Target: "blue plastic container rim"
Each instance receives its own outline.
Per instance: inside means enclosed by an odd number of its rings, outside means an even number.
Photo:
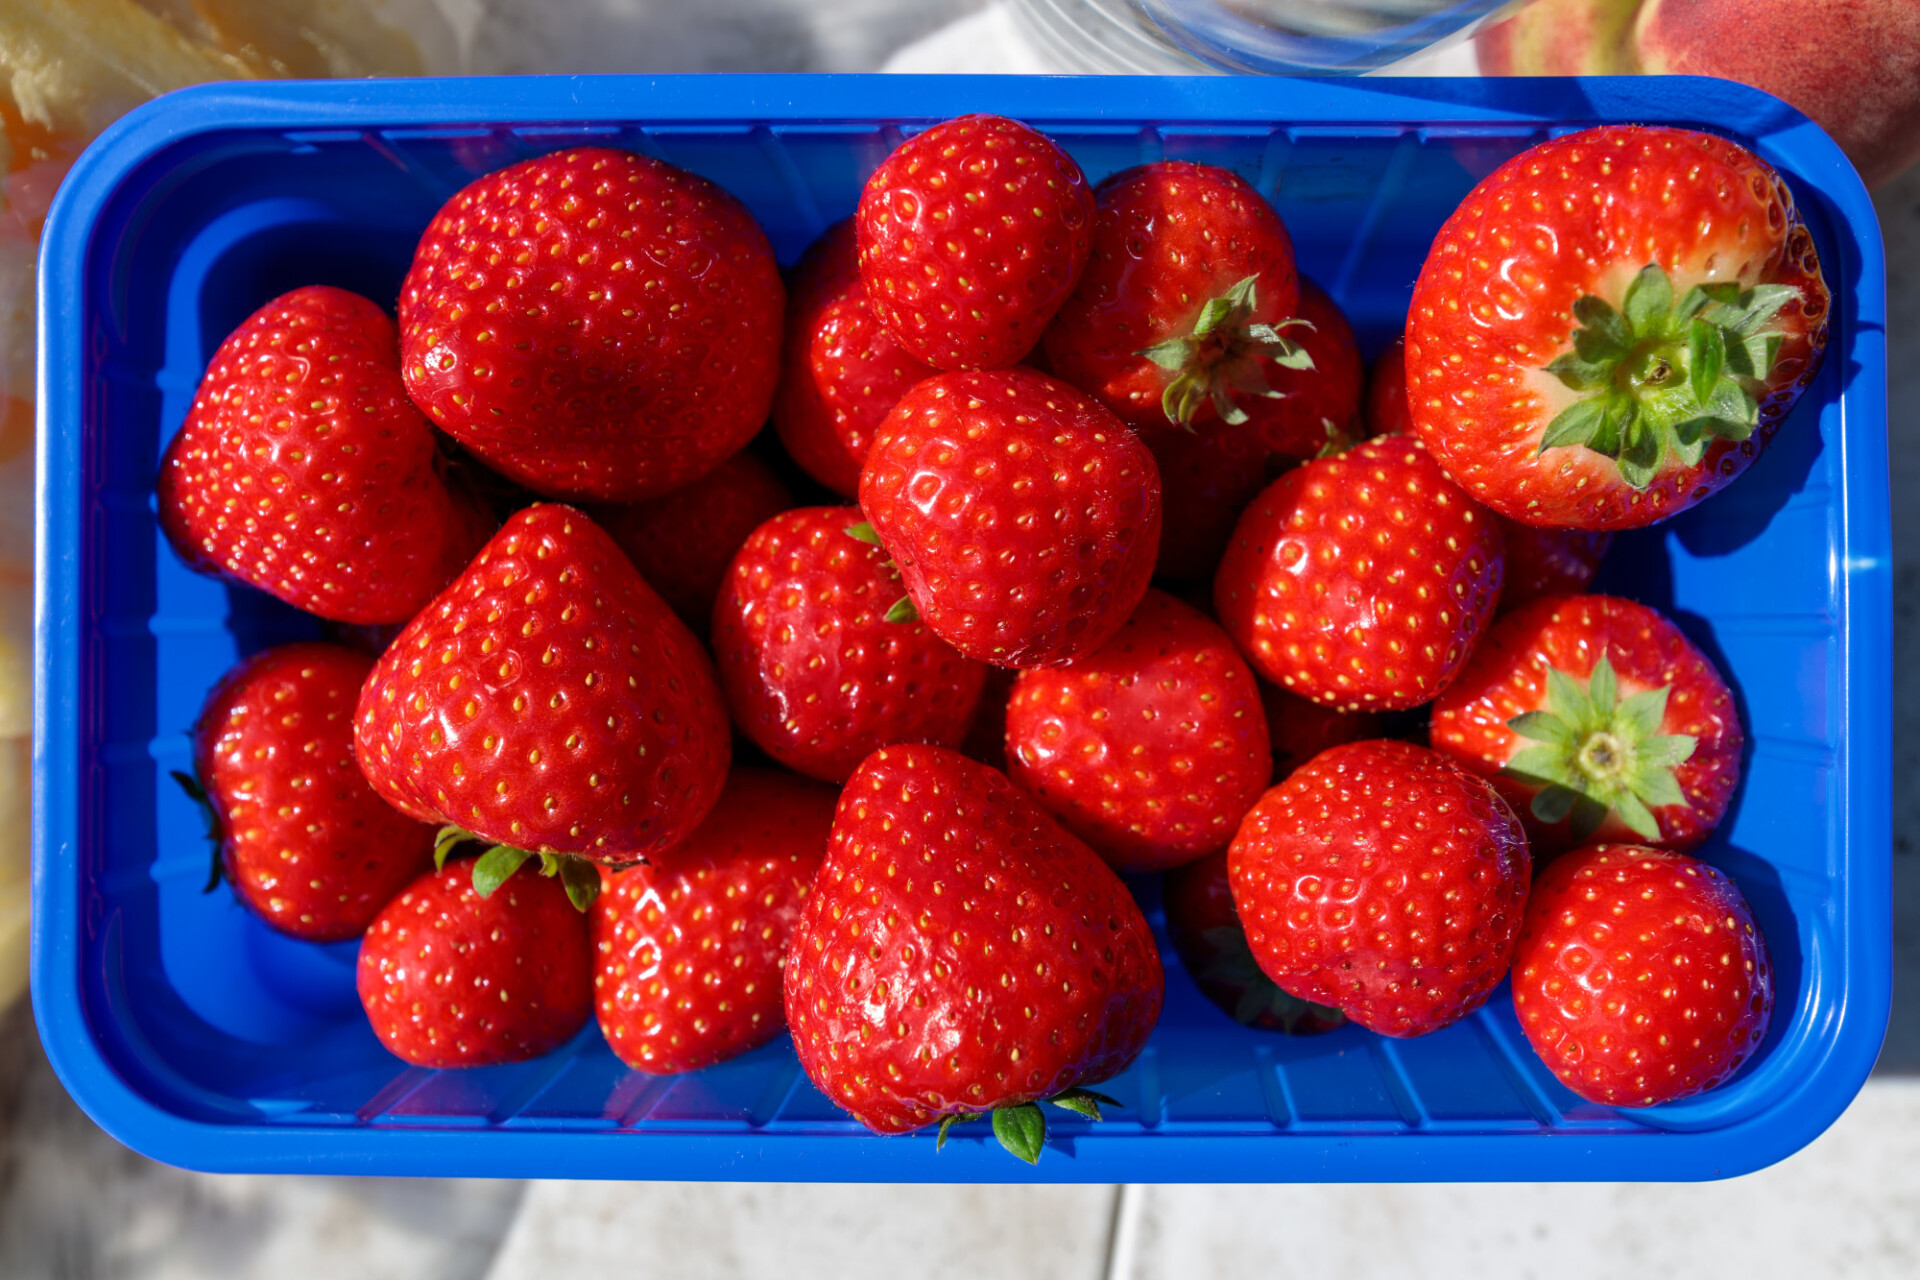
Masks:
[[[125,180],[180,142],[225,130],[448,127],[508,120],[519,126],[772,119],[784,123],[927,122],[983,108],[1054,124],[1096,125],[1109,115],[1170,125],[1264,120],[1359,129],[1441,123],[1510,135],[1516,127],[1632,121],[1687,124],[1765,139],[1756,149],[1820,201],[1857,256],[1850,359],[1874,375],[1849,382],[1838,470],[1843,552],[1832,564],[1849,624],[1840,647],[1845,811],[1834,817],[1850,875],[1839,888],[1857,932],[1847,944],[1832,1024],[1809,1069],[1756,1114],[1717,1115],[1710,1095],[1665,1111],[1674,1142],[1649,1129],[1644,1142],[1661,1142],[1663,1179],[1714,1179],[1766,1166],[1811,1142],[1845,1109],[1870,1072],[1886,1028],[1891,986],[1891,550],[1885,443],[1884,265],[1874,209],[1855,171],[1828,136],[1782,102],[1728,82],[1678,78],[1527,80],[911,77],[744,75],[721,77],[568,77],[215,85],[180,91],[137,109],[114,125],[79,159],[55,200],[42,244],[39,310],[32,989],[41,1036],[58,1076],[90,1117],[131,1148],[172,1163],[213,1170],[555,1177],[590,1175],[622,1133],[417,1129],[404,1135],[355,1127],[296,1130],[244,1123],[217,1126],[224,1142],[209,1150],[207,1124],[166,1110],[114,1069],[84,1019],[79,958],[87,904],[76,866],[82,751],[80,645],[84,629],[82,438],[84,347],[82,284],[96,237],[95,215]],[[792,1138],[703,1143],[696,1132],[650,1161],[645,1176],[670,1179],[783,1177],[931,1181],[1206,1181],[1235,1176],[1228,1148],[1265,1138],[1158,1135],[1147,1145],[1095,1131],[1076,1139],[1074,1156],[1026,1168],[981,1144],[958,1144],[930,1163],[915,1143],[874,1137],[836,1138],[830,1167],[795,1161]],[[1562,1134],[1415,1132],[1385,1143],[1336,1134],[1287,1134],[1321,1180],[1520,1180],[1649,1176],[1640,1141]]]

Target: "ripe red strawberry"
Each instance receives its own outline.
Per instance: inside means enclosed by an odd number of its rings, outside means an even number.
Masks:
[[[1738,780],[1743,737],[1731,692],[1713,665],[1671,622],[1649,607],[1615,597],[1590,595],[1544,599],[1509,614],[1493,626],[1460,676],[1434,705],[1430,736],[1434,747],[1492,780],[1525,823],[1536,853],[1566,849],[1595,838],[1632,841],[1685,851],[1700,845],[1724,815]]]
[[[1611,532],[1578,529],[1537,527],[1496,516],[1503,529],[1507,568],[1499,608],[1506,612],[1544,596],[1582,592],[1590,585],[1614,539]],[[1368,395],[1367,421],[1376,435],[1412,435],[1405,385],[1403,339],[1396,339],[1376,364]]]
[[[961,754],[1005,773],[1007,765],[1006,738],[1005,734],[1009,700],[1019,674],[1017,670],[987,665],[981,698],[974,720],[959,747]]]
[[[996,771],[939,747],[910,745],[878,750],[850,779],[840,799],[827,856],[795,932],[785,973],[786,1012],[801,1065],[822,1093],[875,1132],[895,1133],[952,1120],[993,1112],[996,1135],[1021,1158],[1037,1161],[1045,1128],[1036,1101],[1055,1101],[1098,1118],[1097,1098],[1078,1087],[1120,1072],[1139,1054],[1158,1017],[1165,987],[1148,924],[1120,881],[1099,859]]]
[[[591,514],[622,549],[647,582],[697,635],[705,635],[728,565],[741,544],[762,523],[793,505],[791,492],[765,464],[750,454],[740,452],[700,479],[668,496],[641,503],[599,508]]]
[[[1161,592],[1150,589],[1126,624],[1100,649],[1066,667],[1023,671],[1015,685],[1007,713],[1008,775],[1119,871],[1161,871],[1226,847],[1244,814],[1267,788],[1273,765],[1256,680],[1224,631],[1200,613]]]
[[[1216,418],[1260,436],[1291,436],[1275,419],[1281,411],[1268,377],[1276,360],[1311,369],[1311,360],[1282,328],[1296,312],[1300,294],[1291,242],[1278,216],[1253,187],[1230,170],[1183,161],[1160,161],[1124,171],[1101,184],[1087,271],[1043,338],[1048,361],[1059,377],[1083,390],[1138,430],[1170,423],[1185,427]]]
[[[1011,365],[1026,355],[1074,287],[1087,260],[1095,202],[1078,164],[1052,141],[1018,122],[991,115],[967,115],[935,125],[898,146],[865,183],[855,218],[861,275],[873,310],[908,354],[940,369],[985,369]]]
[[[1364,407],[1364,418],[1367,434],[1374,436],[1414,434],[1407,402],[1405,339],[1403,335],[1396,338],[1376,359],[1369,376]]]
[[[615,1055],[636,1070],[657,1074],[699,1070],[771,1042],[786,1028],[781,978],[788,942],[825,852],[838,798],[834,789],[772,770],[735,769],[714,812],[686,841],[644,865],[611,874],[593,909],[596,1009],[600,1027]]]
[[[359,763],[376,790],[408,814],[456,827],[501,849],[475,863],[482,885],[501,882],[529,851],[618,865],[669,848],[697,826],[718,799],[730,758],[730,737],[718,685],[706,654],[605,533],[576,509],[548,503],[527,508],[510,519],[463,575],[406,628],[376,664],[359,697],[355,742]],[[567,858],[559,869],[583,899],[599,887],[591,869]]]
[[[1506,974],[1528,893],[1530,858],[1521,826],[1490,784],[1434,752],[1402,741],[1376,740],[1336,747],[1315,758],[1265,795],[1246,817],[1228,853],[1233,897],[1253,954],[1269,977],[1294,996],[1338,1008],[1362,1027],[1393,1037],[1418,1036],[1453,1023],[1479,1007]]]
[[[1153,455],[1162,485],[1163,522],[1154,576],[1163,580],[1211,579],[1242,512],[1269,481],[1269,468],[1279,460],[1254,433],[1214,418],[1186,430],[1165,425],[1137,431]]]
[[[362,939],[357,968],[357,990],[372,1027],[385,1048],[412,1065],[435,1068],[497,1065],[539,1057],[573,1037],[592,1013],[592,957],[586,918],[573,908],[562,885],[523,868],[488,896],[478,892],[467,864],[457,863],[422,876],[381,911]]]
[[[1683,855],[1631,845],[1597,844],[1565,855],[1544,868],[1533,889],[1512,967],[1512,992],[1520,1024],[1531,1045],[1563,1084],[1589,1102],[1641,1108],[1687,1097],[1724,1084],[1764,1040],[1775,998],[1766,944],[1740,891],[1722,872]]]
[[[729,569],[714,611],[713,636],[721,683],[735,722],[748,737],[777,761],[812,777],[840,784],[871,751],[894,742],[928,741],[953,748],[966,736],[979,700],[986,669],[956,652],[921,622],[887,620],[901,588],[881,549],[855,535],[866,532],[858,507],[814,507],[792,510],[767,521],[747,539]]]
[[[1000,665],[1022,667],[1064,663],[1101,647],[1138,604],[1153,571],[1161,524],[1160,484],[1153,458],[1137,437],[1098,405],[1070,387],[1031,369],[941,374],[918,385],[896,405],[876,438],[861,479],[860,505],[899,568],[906,593],[931,630],[965,655]]]
[[[1261,409],[1249,409],[1250,418],[1260,426],[1263,439],[1275,451],[1298,460],[1316,457],[1331,447],[1338,448],[1367,436],[1361,410],[1366,380],[1365,369],[1351,325],[1336,303],[1315,282],[1302,276],[1295,317],[1307,324],[1287,330],[1289,335],[1311,358],[1311,367],[1301,369],[1282,364],[1270,371],[1269,385],[1284,398],[1263,401]]]
[[[193,568],[255,586],[297,607],[334,621],[363,624],[406,621],[460,570],[489,535],[494,523],[474,497],[448,487],[432,426],[408,400],[400,378],[395,326],[375,304],[344,290],[316,285],[284,294],[263,306],[231,333],[214,353],[184,424],[167,449],[158,483],[160,524],[177,554]]]
[[[785,449],[804,471],[838,494],[856,496],[861,469],[876,431],[900,396],[937,370],[912,356],[888,332],[870,306],[860,275],[853,223],[837,223],[804,255],[790,283],[782,377],[773,408],[773,424]]]
[[[197,780],[175,775],[194,797],[209,806],[220,841],[220,870],[243,903],[289,936],[320,943],[358,937],[386,902],[431,865],[433,829],[393,809],[370,788],[353,757],[353,713],[362,680],[373,664],[373,657],[331,644],[309,642],[285,645],[256,654],[230,671],[209,695],[194,731]]]
[[[1302,1000],[1281,990],[1260,969],[1249,948],[1232,900],[1227,849],[1223,849],[1169,872],[1164,882],[1163,899],[1168,935],[1183,966],[1206,997],[1242,1025],[1297,1035],[1318,1034],[1345,1025],[1346,1017],[1337,1010]]]
[[[1266,681],[1258,682],[1271,745],[1274,781],[1280,781],[1330,747],[1383,736],[1384,717],[1367,711],[1345,712],[1302,698]]]
[[[1607,126],[1553,139],[1523,152],[1480,183],[1442,227],[1415,286],[1406,338],[1406,374],[1414,426],[1443,466],[1477,499],[1509,518],[1535,525],[1614,529],[1644,526],[1688,508],[1727,484],[1756,458],[1816,371],[1827,336],[1829,298],[1812,242],[1785,182],[1766,162],[1725,139],[1678,129]]]
[[[1506,575],[1500,602],[1502,613],[1547,596],[1579,594],[1590,585],[1613,541],[1614,534],[1602,531],[1539,528],[1502,519],[1506,557]]]
[[[1491,616],[1503,581],[1503,551],[1498,524],[1452,483],[1417,440],[1389,436],[1304,465],[1273,482],[1244,513],[1215,578],[1217,617],[1259,673],[1299,695],[1342,710],[1410,708],[1431,700],[1453,679]]]
[[[635,501],[663,495],[707,473],[746,443],[766,420],[777,376],[784,288],[766,236],[739,202],[707,180],[649,157],[603,148],[576,148],[518,163],[472,182],[444,205],[424,233],[401,293],[402,365],[409,392],[429,417],[497,471],[543,495],[606,501]]]

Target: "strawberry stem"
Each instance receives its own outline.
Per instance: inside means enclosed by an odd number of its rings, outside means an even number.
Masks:
[[[1190,333],[1174,336],[1136,352],[1173,376],[1163,392],[1162,407],[1169,422],[1189,431],[1202,405],[1211,404],[1222,421],[1232,426],[1246,422],[1248,415],[1234,401],[1235,393],[1266,398],[1283,398],[1284,393],[1269,388],[1262,363],[1268,361],[1296,370],[1313,369],[1311,354],[1280,331],[1293,326],[1314,327],[1297,316],[1272,325],[1252,320],[1257,307],[1257,274],[1242,278],[1225,294],[1202,304]]]
[[[195,776],[179,770],[171,770],[170,776],[189,798],[200,808],[205,826],[205,835],[211,846],[211,865],[208,879],[202,889],[203,893],[213,893],[224,877],[224,866],[222,854],[224,841],[220,817],[204,788]]]
[[[1030,1165],[1037,1165],[1047,1135],[1045,1116],[1037,1102],[1025,1101],[995,1108],[989,1112],[995,1137],[1007,1151]],[[1118,1100],[1091,1090],[1075,1087],[1043,1100],[1051,1105],[1058,1106],[1097,1121],[1102,1120],[1101,1105],[1120,1107]],[[936,1153],[944,1146],[950,1128],[955,1124],[982,1118],[978,1112],[947,1115],[941,1119],[936,1139]]]
[[[586,912],[597,897],[601,885],[599,869],[592,861],[572,855],[547,851],[533,851],[505,844],[493,844],[484,850],[474,862],[471,873],[473,889],[483,899],[488,898],[530,858],[539,856],[542,876],[559,877],[570,901],[579,912]],[[463,843],[480,841],[481,837],[450,823],[436,832],[434,847],[435,868],[442,869],[454,848]],[[644,858],[623,865],[630,866],[645,862]]]

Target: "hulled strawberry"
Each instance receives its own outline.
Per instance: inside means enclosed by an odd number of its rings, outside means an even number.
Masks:
[[[194,731],[196,780],[175,775],[195,798],[210,806],[219,838],[220,869],[243,903],[280,931],[306,941],[333,942],[359,936],[386,902],[430,866],[434,829],[395,810],[371,789],[353,758],[354,707],[373,657],[329,643],[288,644],[254,655],[229,672],[209,696]]]
[[[1208,999],[1242,1025],[1294,1035],[1315,1035],[1345,1025],[1346,1017],[1337,1010],[1288,995],[1261,971],[1249,948],[1232,900],[1227,849],[1223,849],[1167,873],[1162,895],[1168,935],[1185,970]]]
[[[1545,598],[1496,622],[1465,669],[1434,706],[1430,737],[1435,748],[1491,779],[1524,820],[1537,852],[1567,849],[1594,838],[1627,840],[1685,851],[1699,845],[1723,817],[1737,784],[1743,737],[1732,694],[1714,666],[1667,618],[1646,606],[1606,595]]]
[[[684,842],[647,864],[610,874],[593,908],[595,1012],[610,1049],[629,1066],[655,1075],[697,1070],[740,1055],[777,1037],[785,1028],[781,975],[789,939],[827,847],[838,795],[832,788],[773,770],[735,769],[713,813]]]
[[[861,469],[874,435],[894,404],[914,385],[937,371],[908,353],[884,327],[869,304],[860,275],[853,224],[849,221],[836,224],[805,254],[790,283],[782,377],[773,407],[773,424],[783,446],[801,468],[825,486],[848,498],[857,494]]]
[[[575,910],[560,882],[535,876],[530,866],[510,875],[491,894],[478,891],[468,865],[457,863],[423,875],[385,906],[367,930],[358,957],[356,990],[381,1045],[411,1065],[433,1068],[477,1067],[523,1061],[549,1053],[577,1033],[592,1013],[592,955],[586,918]]]
[[[866,182],[855,217],[861,274],[873,310],[908,354],[940,369],[986,369],[1011,365],[1027,354],[1079,279],[1089,251],[1095,200],[1077,163],[1055,143],[1021,123],[992,115],[967,115],[935,125],[898,146]]]
[[[1507,568],[1500,602],[1501,612],[1508,612],[1546,596],[1580,594],[1591,584],[1615,537],[1606,531],[1543,528],[1502,520]]]
[[[1416,440],[1389,436],[1307,464],[1280,477],[1251,504],[1236,528],[1215,580],[1216,615],[1258,672],[1297,695],[1343,710],[1408,708],[1430,701],[1456,676],[1492,614],[1501,588],[1504,557],[1500,531],[1494,519],[1452,482]]]
[[[1312,760],[1264,796],[1246,816],[1228,853],[1233,898],[1253,954],[1268,977],[1298,998],[1338,1008],[1362,1027],[1397,1038],[1425,1034],[1457,1021],[1482,1005],[1507,971],[1529,891],[1530,859],[1521,825],[1489,783],[1435,752],[1402,741],[1376,740],[1335,747]]]
[[[575,508],[543,503],[518,512],[482,550],[467,571],[408,626],[379,659],[359,695],[355,744],[359,763],[376,790],[405,812],[496,846],[473,865],[482,888],[501,883],[531,852],[564,877],[583,907],[600,883],[587,861],[620,865],[674,845],[699,824],[718,798],[730,759],[730,734],[712,665],[698,644],[605,533]]]
[[[1256,680],[1224,631],[1201,613],[1160,592],[1149,590],[1134,613],[1107,645],[1065,667],[1023,671],[1015,685],[1007,712],[1008,775],[1119,871],[1161,871],[1223,848],[1269,781],[1273,764]]]
[[[919,621],[889,620],[901,586],[856,507],[812,507],[786,512],[765,523],[748,538],[730,566],[715,609],[712,632],[720,679],[736,725],[775,760],[809,776],[839,784],[875,749],[895,743],[922,741],[957,747],[974,718],[986,667],[962,656]]]
[[[1775,995],[1767,947],[1744,897],[1723,872],[1683,855],[1631,845],[1599,844],[1568,853],[1544,868],[1535,884],[1513,960],[1512,991],[1519,1022],[1532,1047],[1563,1084],[1587,1101],[1640,1108],[1691,1096],[1725,1083],[1759,1049],[1770,1021]]]
[[[402,366],[408,390],[429,417],[495,470],[539,493],[555,497],[628,502],[660,496],[697,479],[738,450],[765,422],[778,375],[784,290],[770,244],[744,206],[708,180],[649,157],[605,148],[576,148],[521,162],[478,179],[454,195],[428,225],[401,291]]]
[[[759,458],[743,452],[732,456],[707,475],[670,495],[647,502],[595,509],[592,516],[622,549],[650,586],[697,635],[706,634],[718,592],[732,558],[746,538],[765,521],[794,505],[790,491]]]
[[[1342,711],[1300,697],[1263,680],[1259,685],[1271,746],[1274,781],[1280,781],[1326,749],[1336,746],[1383,736],[1384,716],[1365,711]]]
[[[1313,364],[1286,326],[1297,310],[1300,294],[1290,237],[1270,205],[1243,179],[1227,169],[1184,161],[1160,161],[1121,172],[1100,185],[1088,268],[1043,339],[1047,357],[1056,375],[1087,392],[1122,420],[1142,430],[1156,425],[1191,426],[1214,417],[1258,435],[1292,436],[1277,420],[1282,404],[1268,377],[1276,362],[1307,370]]]
[[[1406,374],[1413,425],[1441,463],[1474,497],[1509,518],[1536,525],[1618,530],[1643,526],[1688,509],[1749,467],[1816,372],[1826,340],[1830,303],[1812,242],[1785,181],[1764,161],[1726,139],[1674,128],[1606,126],[1553,139],[1523,152],[1480,183],[1442,227],[1415,286],[1406,337]]]
[[[1160,482],[1151,453],[1116,418],[1073,388],[1028,368],[942,374],[918,385],[895,406],[873,443],[861,480],[860,505],[899,569],[906,595],[931,630],[965,655],[999,665],[1022,667],[1062,663],[1094,651],[1109,639],[1137,605],[1153,572],[1161,524]]]
[[[315,285],[279,296],[248,317],[215,351],[182,428],[167,447],[158,482],[159,523],[176,552],[193,568],[257,587],[296,607],[340,623],[374,624],[406,621],[447,584],[486,539],[494,524],[475,497],[449,486],[432,427],[408,399],[400,377],[395,326],[374,303],[341,289]]]
[[[1044,1136],[1043,1100],[1098,1117],[1098,1097],[1081,1088],[1119,1072],[1139,1054],[1160,1013],[1165,981],[1148,926],[1124,886],[1106,865],[996,771],[936,746],[883,747],[860,766],[842,792],[827,855],[793,938],[785,974],[786,1011],[801,1065],[821,1092],[875,1132],[896,1133],[957,1120],[992,1113],[995,1133],[1018,1156],[1036,1162]]]

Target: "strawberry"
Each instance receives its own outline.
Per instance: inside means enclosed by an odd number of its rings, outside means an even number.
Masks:
[[[1543,599],[1496,622],[1460,676],[1434,705],[1431,733],[1433,747],[1492,780],[1525,823],[1536,852],[1564,850],[1594,838],[1624,840],[1686,851],[1699,845],[1724,816],[1738,780],[1743,737],[1731,691],[1711,662],[1655,609],[1616,597],[1593,595]]]
[[[697,641],[642,579],[608,536],[577,509],[544,503],[514,515],[461,576],[401,633],[368,675],[358,702],[355,746],[361,766],[377,791],[403,811],[497,846],[473,868],[483,892],[503,881],[532,851],[562,875],[583,907],[600,883],[587,861],[616,864],[640,859],[678,843],[699,824],[718,798],[730,759],[730,738],[716,677]]]
[[[1365,437],[1367,433],[1361,411],[1366,377],[1353,329],[1338,305],[1313,281],[1303,276],[1294,317],[1305,324],[1288,332],[1312,362],[1309,368],[1296,368],[1282,362],[1270,372],[1268,381],[1282,399],[1264,401],[1260,409],[1249,411],[1267,445],[1281,455],[1304,460]]]
[[[1186,430],[1164,426],[1140,429],[1138,433],[1154,457],[1162,486],[1163,523],[1154,577],[1177,581],[1211,579],[1241,514],[1268,482],[1270,466],[1282,462],[1255,434],[1213,418]]]
[[[1497,516],[1502,529],[1506,551],[1506,572],[1499,607],[1504,612],[1548,595],[1573,594],[1586,590],[1613,541],[1612,532],[1578,529],[1535,527]],[[1368,395],[1367,422],[1377,435],[1413,435],[1406,399],[1403,339],[1396,339],[1376,364]]]
[[[1010,697],[1019,673],[1015,670],[987,665],[979,706],[974,719],[959,747],[961,754],[1005,773],[1007,762],[1005,730]]]
[[[866,181],[855,215],[860,271],[872,309],[907,354],[939,369],[986,369],[1012,365],[1028,353],[1078,281],[1088,255],[1095,200],[1077,163],[1051,140],[1018,122],[991,115],[969,115],[939,123],[901,144]]]
[[[875,433],[899,397],[937,370],[908,354],[880,322],[869,303],[860,275],[853,224],[847,220],[832,227],[803,257],[791,280],[781,381],[773,406],[773,424],[783,446],[803,470],[834,492],[851,498],[857,494],[860,472]]]
[[[898,1133],[941,1121],[941,1140],[953,1121],[992,1112],[996,1136],[1022,1159],[1037,1161],[1044,1135],[1041,1099],[1099,1118],[1098,1097],[1080,1087],[1118,1073],[1139,1054],[1158,1017],[1165,987],[1148,924],[1117,876],[997,771],[935,746],[884,747],[860,765],[842,793],[825,860],[794,934],[784,978],[787,1017],[802,1068],[825,1095],[875,1132]]]
[[[1191,426],[1215,417],[1261,437],[1291,434],[1277,420],[1282,404],[1267,378],[1274,362],[1310,370],[1312,360],[1282,331],[1297,309],[1299,289],[1291,240],[1271,206],[1244,179],[1226,169],[1183,161],[1161,161],[1123,171],[1100,185],[1088,269],[1042,340],[1050,365],[1062,379],[1082,389],[1137,430],[1159,425]]]
[[[1396,338],[1376,359],[1369,375],[1365,396],[1363,416],[1367,435],[1414,435],[1407,403],[1405,340],[1403,335]]]
[[[387,1049],[413,1066],[440,1068],[497,1065],[539,1057],[572,1038],[592,1013],[592,963],[586,918],[573,909],[560,883],[533,875],[530,867],[513,874],[491,895],[477,891],[469,867],[457,863],[421,876],[382,909],[363,937],[357,965],[357,992],[376,1035]]]
[[[883,552],[856,534],[869,536],[858,508],[814,507],[789,511],[766,522],[747,539],[728,570],[715,611],[712,631],[720,679],[736,724],[753,742],[782,764],[809,776],[840,784],[877,747],[899,742],[926,741],[956,747],[968,732],[980,697],[986,668],[954,651],[921,622],[888,620],[900,588]]]
[[[664,497],[646,502],[594,509],[592,516],[622,549],[647,582],[697,635],[705,635],[727,567],[741,544],[763,522],[794,505],[790,491],[763,462],[748,453],[737,453],[701,479]]]
[[[1685,510],[1730,482],[1753,462],[1816,372],[1827,337],[1830,302],[1811,239],[1785,183],[1766,162],[1725,139],[1678,129],[1607,126],[1549,140],[1518,155],[1479,184],[1442,227],[1415,286],[1406,338],[1406,375],[1414,427],[1442,465],[1477,499],[1511,519],[1535,525],[1614,530],[1644,526]]]
[[[999,665],[1021,667],[1065,663],[1101,647],[1122,624],[1144,594],[1153,569],[1161,524],[1160,483],[1152,456],[1133,433],[1079,391],[1034,370],[1016,369],[941,374],[916,386],[895,407],[876,437],[861,478],[860,505],[900,571],[906,594],[932,631],[965,655]]]
[[[1345,1025],[1346,1017],[1337,1010],[1302,1000],[1281,990],[1260,969],[1251,952],[1232,900],[1226,848],[1167,873],[1162,893],[1168,934],[1182,965],[1206,997],[1242,1025],[1296,1035],[1314,1035]]]
[[[1300,696],[1343,710],[1409,708],[1432,700],[1456,675],[1492,614],[1501,586],[1504,559],[1500,530],[1491,517],[1454,485],[1417,440],[1389,436],[1307,464],[1275,480],[1243,514],[1215,579],[1215,600],[1220,621],[1259,673]]]
[[[395,325],[373,302],[343,290],[317,285],[292,291],[267,303],[231,333],[214,353],[183,425],[166,450],[158,482],[159,523],[176,553],[194,569],[244,582],[325,619],[358,625],[406,621],[459,571],[490,534],[493,523],[475,499],[448,486],[432,426],[408,400],[399,375]]]
[[[1546,596],[1578,594],[1590,585],[1615,537],[1611,532],[1534,527],[1502,519],[1506,560],[1506,574],[1499,607],[1505,613]]]
[[[784,292],[770,244],[745,207],[710,181],[648,157],[605,148],[576,148],[525,161],[480,178],[454,195],[427,226],[401,290],[402,367],[408,390],[427,415],[495,470],[545,496],[628,502],[661,496],[704,475],[745,444],[765,422],[778,375]]]
[[[1122,873],[1164,870],[1226,847],[1241,817],[1267,787],[1272,767],[1265,720],[1254,677],[1224,631],[1201,613],[1160,592],[1149,590],[1136,611],[1104,647],[1066,667],[1022,671],[1015,685],[1007,712],[1008,776]]]
[[[231,670],[209,695],[194,731],[195,778],[174,774],[191,796],[209,806],[213,830],[220,836],[215,880],[223,873],[242,902],[279,931],[307,941],[336,942],[361,935],[383,905],[430,865],[434,829],[395,810],[374,793],[353,758],[353,710],[372,657],[335,645],[305,641],[258,652]]]
[[[1566,854],[1546,867],[1535,884],[1513,960],[1512,992],[1521,1027],[1535,1051],[1565,1086],[1587,1101],[1623,1107],[1644,1107],[1691,1096],[1725,1083],[1761,1045],[1775,1004],[1767,946],[1744,897],[1723,872],[1680,854],[1633,845],[1597,844]]]
[[[1384,736],[1385,716],[1365,711],[1345,712],[1304,699],[1267,681],[1258,682],[1269,734],[1275,781],[1280,781],[1323,751],[1334,746]]]
[[[683,843],[648,864],[610,874],[592,913],[596,1016],[609,1046],[626,1065],[655,1075],[692,1071],[724,1061],[771,1041],[785,1029],[781,974],[788,943],[825,851],[838,797],[834,789],[772,770],[735,769],[713,813]]]
[[[1332,748],[1297,770],[1249,811],[1228,852],[1233,898],[1255,959],[1280,987],[1299,998],[1338,1008],[1362,1027],[1394,1037],[1419,1036],[1451,1024],[1481,1006],[1506,973],[1528,893],[1531,860],[1520,824],[1489,783],[1430,750],[1399,741],[1373,740]]]

